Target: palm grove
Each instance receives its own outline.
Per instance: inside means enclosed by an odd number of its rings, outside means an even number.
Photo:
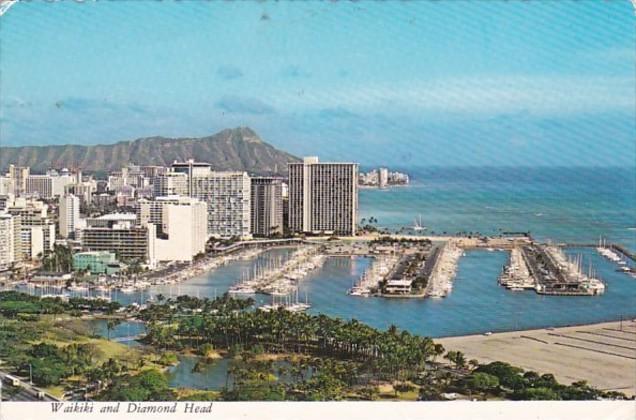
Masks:
[[[176,351],[193,350],[204,357],[212,349],[224,350],[232,359],[225,388],[219,398],[230,400],[303,400],[374,399],[378,397],[378,384],[389,383],[396,394],[417,391],[419,399],[428,400],[444,399],[444,393],[457,392],[474,398],[541,399],[592,399],[602,397],[622,397],[622,394],[601,392],[581,382],[567,386],[559,384],[551,374],[541,375],[498,362],[482,365],[475,360],[468,361],[460,351],[448,351],[429,338],[414,335],[391,326],[387,331],[381,331],[354,320],[347,321],[322,315],[312,315],[281,310],[268,312],[254,309],[252,299],[238,300],[226,296],[213,300],[184,296],[154,304],[140,314],[148,324],[145,342],[153,346]],[[262,355],[284,356],[273,359]]]
[[[476,399],[576,399],[625,398],[621,393],[597,391],[583,382],[566,385],[559,384],[552,375],[528,372],[501,362],[482,364],[475,360],[468,360],[460,351],[447,351],[431,339],[400,331],[394,325],[384,332],[355,321],[279,310],[270,312],[254,309],[252,299],[235,299],[225,295],[214,300],[183,296],[168,300],[158,295],[158,302],[139,312],[130,306],[125,312],[146,322],[145,357],[132,359],[125,355],[104,357],[96,345],[76,334],[63,345],[59,333],[52,341],[49,332],[59,330],[55,325],[68,324],[69,318],[104,316],[111,321],[110,331],[120,319],[112,316],[120,308],[117,303],[80,299],[64,302],[57,298],[40,298],[16,292],[0,292],[0,355],[5,370],[23,376],[32,373],[34,383],[39,386],[63,386],[73,382],[90,390],[89,398],[109,400],[174,400],[179,399],[268,400],[410,399],[439,400],[454,392]],[[194,369],[203,369],[216,361],[220,355],[229,359],[224,388],[219,392],[197,392],[186,395],[170,387],[163,370],[178,362],[177,354],[196,353],[199,361]]]

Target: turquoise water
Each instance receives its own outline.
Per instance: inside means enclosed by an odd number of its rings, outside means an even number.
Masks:
[[[621,318],[636,317],[636,279],[616,270],[616,266],[600,256],[591,248],[567,249],[571,255],[581,254],[586,264],[591,260],[594,268],[606,283],[607,289],[605,295],[590,297],[541,296],[532,291],[513,292],[497,285],[497,278],[507,259],[507,252],[469,251],[460,259],[453,289],[446,299],[396,299],[352,297],[346,294],[352,283],[358,279],[371,260],[365,257],[329,257],[323,267],[312,273],[300,283],[300,295],[302,300],[306,295],[312,306],[310,312],[314,314],[322,313],[347,319],[354,318],[380,329],[386,329],[392,324],[417,334],[436,337],[511,330],[551,327],[615,320]],[[241,261],[229,265],[202,277],[185,282],[182,286],[182,293],[197,293],[201,296],[224,293],[233,283],[235,274],[245,267],[255,262]],[[111,333],[111,337],[129,336],[131,330],[123,325]],[[285,250],[275,250],[262,254],[259,258],[276,258]],[[257,304],[269,302],[270,298],[263,295],[255,295]],[[158,292],[151,288],[151,294]]]
[[[230,359],[220,359],[206,365],[200,371],[194,372],[193,370],[199,358],[195,356],[180,356],[178,364],[169,368],[167,374],[169,385],[176,388],[191,388],[205,390],[220,390],[225,387],[228,379],[227,375]],[[229,381],[227,385],[231,385]]]
[[[513,292],[497,285],[497,277],[507,259],[507,252],[469,251],[460,260],[452,292],[445,299],[394,299],[353,297],[346,295],[346,291],[369,263],[368,258],[330,258],[321,269],[313,274],[301,284],[301,294],[307,293],[312,304],[311,313],[323,313],[348,319],[353,318],[383,330],[393,324],[416,334],[438,337],[510,330],[552,327],[604,321],[636,316],[636,280],[623,273],[615,271],[615,266],[601,257],[591,248],[567,250],[571,253],[582,254],[586,262],[591,258],[593,265],[608,286],[605,295],[590,297],[540,296],[533,291]]]
[[[236,260],[202,275],[177,284],[152,286],[147,290],[128,294],[124,294],[117,291],[113,291],[113,299],[123,304],[129,304],[133,302],[144,303],[152,296],[163,295],[167,298],[185,295],[212,298],[220,296],[241,279],[244,274],[252,273],[255,266],[264,264],[269,260],[287,259],[294,249],[289,247],[268,250],[249,260]],[[253,296],[259,302],[267,301],[263,295]]]
[[[103,337],[109,337],[129,346],[136,346],[140,344],[133,338],[139,335],[145,333],[145,324],[142,322],[126,321],[115,326],[109,333],[107,327],[107,322],[104,320],[93,320],[89,322],[93,334],[99,335]]]
[[[415,218],[421,215],[423,224],[436,233],[479,232],[486,234],[496,234],[502,231],[530,231],[537,239],[576,242],[597,242],[600,235],[636,250],[636,169],[618,168],[434,168],[420,169],[405,169],[413,178],[412,185],[384,190],[364,189],[360,191],[360,218],[368,218],[372,216],[378,219],[378,225],[397,230],[405,225],[412,226]]]

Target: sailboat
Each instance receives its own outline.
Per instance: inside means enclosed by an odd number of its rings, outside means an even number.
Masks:
[[[426,229],[427,228],[422,225],[422,218],[420,214],[419,217],[419,221],[417,217],[414,221],[414,224],[412,228],[415,231],[422,231]]]

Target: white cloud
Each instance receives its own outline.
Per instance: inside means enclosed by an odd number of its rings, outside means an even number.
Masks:
[[[424,112],[490,114],[504,112],[526,111],[539,115],[561,115],[596,112],[628,111],[634,108],[636,81],[632,77],[570,76],[546,76],[536,77],[520,76],[476,77],[408,81],[404,80],[389,84],[382,83],[318,89],[307,87],[301,96],[294,91],[268,99],[279,109],[312,109],[341,107],[357,112],[379,112],[413,113]]]

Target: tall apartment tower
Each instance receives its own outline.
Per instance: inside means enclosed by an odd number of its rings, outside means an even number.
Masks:
[[[208,235],[216,237],[235,237],[247,238],[251,237],[250,220],[250,205],[251,185],[250,178],[246,172],[236,171],[212,171],[210,164],[189,160],[183,163],[173,162],[170,172],[187,175],[187,194],[207,204],[208,216],[207,221]]]
[[[19,216],[21,224],[20,235],[22,258],[26,260],[31,260],[36,258],[40,255],[45,256],[54,250],[54,245],[56,237],[55,222],[48,216],[48,206],[40,201],[23,199],[16,199],[5,209],[8,213],[14,216]]]
[[[269,236],[274,234],[283,232],[283,198],[282,194],[283,186],[283,182],[281,178],[265,177],[253,177],[251,180],[251,231],[253,235],[262,236]]]
[[[11,164],[9,166],[8,177],[13,180],[13,185],[14,189],[13,194],[17,196],[22,195],[26,193],[26,181],[30,174],[30,167],[22,167]]]
[[[58,213],[59,211],[58,218],[59,229],[60,235],[64,238],[68,238],[74,234],[75,230],[79,227],[80,215],[80,201],[78,197],[72,194],[67,194],[59,197]]]
[[[207,176],[211,173],[211,165],[208,163],[200,162],[196,162],[192,159],[190,159],[185,162],[173,162],[170,171],[174,173],[185,174],[187,181],[186,188],[191,196],[194,189],[194,179]]]
[[[289,175],[289,220],[290,230],[296,232],[333,233],[343,235],[355,235],[358,209],[358,191],[357,186],[359,167],[358,163],[320,163],[317,157],[305,157],[302,163],[290,163],[288,167]]]
[[[388,184],[388,169],[386,168],[379,168],[378,171],[378,184],[380,188],[386,188]]]
[[[246,172],[222,172],[212,171],[204,176],[194,176],[190,196],[207,203],[208,209],[208,234],[217,237],[235,237],[247,238],[251,237],[250,220],[250,205],[251,185],[250,178]]]
[[[26,179],[25,185],[25,189],[24,193],[27,195],[32,196],[36,195],[40,198],[49,199],[53,197],[53,186],[54,178],[48,175],[29,175]]]

